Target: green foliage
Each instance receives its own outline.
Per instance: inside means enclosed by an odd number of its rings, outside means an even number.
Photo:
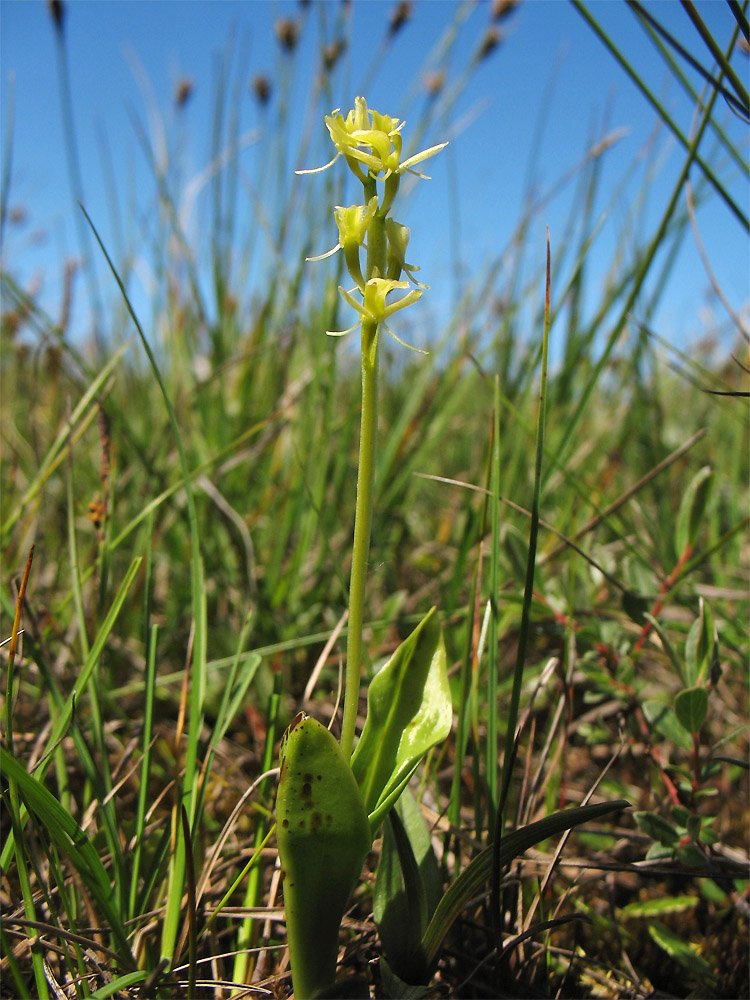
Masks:
[[[418,764],[430,748],[443,740],[449,733],[452,719],[451,696],[446,673],[446,656],[440,624],[434,607],[375,676],[369,686],[366,722],[352,760],[352,769],[361,790],[374,835],[403,790]]]
[[[109,877],[94,845],[73,818],[44,785],[27,772],[6,750],[0,747],[0,763],[5,777],[17,785],[22,800],[27,808],[47,832],[54,845],[73,867],[107,919],[114,946],[125,964],[132,964],[133,960],[120,910],[115,906]]]
[[[649,924],[649,934],[656,943],[668,956],[676,961],[685,970],[703,987],[711,987],[714,980],[714,974],[711,968],[704,958],[692,947],[684,942],[680,936],[657,920]]]
[[[701,687],[695,687],[682,690],[676,695],[674,703],[676,716],[679,722],[686,731],[692,734],[697,734],[701,729],[705,720],[708,708],[708,693],[706,689]]]
[[[623,227],[611,258],[598,235],[601,178],[615,137],[597,132],[582,157],[570,224],[552,236],[551,350],[544,437],[538,436],[542,255],[536,236],[559,177],[534,163],[509,247],[497,247],[484,272],[456,280],[456,298],[431,324],[430,297],[403,313],[371,293],[366,305],[396,315],[403,338],[431,346],[428,359],[383,341],[362,669],[371,679],[367,722],[351,767],[316,723],[302,730],[333,776],[327,801],[348,806],[325,886],[309,842],[295,843],[306,915],[335,878],[337,907],[309,960],[316,988],[336,974],[337,946],[347,939],[340,974],[380,954],[380,985],[395,995],[419,995],[436,967],[444,989],[491,996],[509,992],[507,955],[493,962],[492,882],[522,992],[634,992],[629,962],[647,992],[669,956],[698,992],[718,988],[734,941],[747,939],[740,911],[747,885],[748,411],[742,393],[745,341],[711,347],[715,326],[684,354],[647,327],[691,234],[684,196],[689,175],[696,206],[710,214],[720,201],[740,226],[744,213],[733,184],[747,185],[747,159],[725,131],[718,105],[694,95],[701,120],[692,138],[655,105],[683,152],[669,202],[652,211],[663,163],[659,141],[635,151],[620,180],[638,176],[643,202],[616,201]],[[105,996],[139,987],[146,995],[176,997],[210,965],[219,980],[285,988],[285,924],[274,890],[273,765],[280,733],[299,709],[331,718],[347,601],[360,408],[357,359],[323,331],[341,328],[343,261],[310,266],[302,258],[320,250],[345,191],[333,176],[300,180],[291,167],[327,160],[313,130],[343,85],[343,66],[313,74],[306,127],[280,103],[263,108],[266,138],[242,161],[239,123],[249,66],[231,47],[220,62],[204,225],[195,244],[183,222],[192,188],[179,159],[182,134],[164,126],[166,160],[139,134],[154,184],[128,206],[134,231],[111,259],[126,291],[144,254],[157,284],[137,342],[117,283],[100,282],[103,325],[83,344],[14,277],[10,254],[3,256],[1,361],[3,636],[12,635],[17,600],[11,576],[37,544],[22,614],[24,633],[3,685],[3,951],[10,988],[20,996],[52,996],[44,961],[67,994]],[[598,790],[638,806],[576,842],[583,860],[612,870],[623,856],[670,862],[671,879],[569,878],[544,840],[623,803],[560,810],[607,772]],[[462,5],[433,62],[450,84],[427,102],[417,86],[403,109],[416,140],[404,158],[445,135],[471,67],[456,68],[458,30],[474,31],[475,5]],[[542,918],[567,907],[594,918],[596,937],[571,939]],[[320,10],[320,50],[345,35],[346,4]],[[359,883],[361,861],[381,823],[380,866]],[[281,779],[280,807],[298,816],[307,797]],[[509,780],[498,854],[491,835],[505,774]],[[541,924],[548,936],[531,950],[518,938]],[[628,931],[613,927],[610,879]],[[357,919],[339,933],[339,914],[350,899]],[[402,232],[391,229],[391,259],[403,259]],[[182,802],[192,811],[187,843],[180,824]],[[397,796],[419,783],[421,807]],[[248,208],[252,223],[240,232],[237,207]],[[461,949],[443,948],[459,923]],[[397,696],[420,706],[409,721]],[[735,86],[712,77],[723,101]]]
[[[630,903],[623,907],[621,912],[623,917],[646,918],[650,919],[654,917],[675,913],[684,913],[694,908],[698,901],[696,897],[684,895],[680,896],[662,898]]]
[[[367,720],[351,765],[334,737],[317,721],[300,713],[285,733],[281,746],[281,770],[276,807],[278,846],[284,881],[286,921],[295,990],[300,997],[314,997],[335,978],[339,926],[348,900],[359,878],[364,858],[383,819],[391,811],[425,752],[448,735],[452,716],[441,628],[433,608],[375,677],[369,687]],[[424,886],[416,868],[412,887]],[[411,892],[412,903],[420,898],[420,892]],[[421,923],[427,921],[426,901]]]
[[[444,894],[422,939],[422,946],[429,963],[433,963],[437,958],[443,940],[467,903],[491,877],[494,862],[504,867],[526,850],[548,838],[599,817],[629,807],[629,803],[623,799],[610,802],[584,806],[554,813],[501,837],[498,851],[493,844],[477,855]]]
[[[676,552],[681,556],[692,551],[696,542],[700,528],[703,522],[714,479],[713,473],[710,467],[704,467],[693,478],[686,489],[678,511],[675,529]]]
[[[442,895],[442,882],[429,831],[415,800],[406,790],[389,813],[386,821],[373,898],[374,916],[389,972],[403,984],[413,987],[424,986],[429,977],[429,968],[422,946],[422,937]],[[389,989],[394,996],[394,982]]]
[[[370,829],[362,798],[348,762],[335,738],[319,722],[300,713],[287,730],[281,744],[281,773],[276,801],[277,841],[284,882],[285,915],[295,993],[300,998],[313,998],[335,979],[338,948],[338,932],[345,908],[359,876],[371,842]]]

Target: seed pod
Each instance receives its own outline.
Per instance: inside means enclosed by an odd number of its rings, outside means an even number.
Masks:
[[[295,1000],[309,1000],[334,981],[338,952],[338,935],[342,917],[371,845],[370,827],[360,792],[350,766],[338,743],[328,730],[313,718],[300,712],[284,735],[281,746],[281,771],[276,801],[277,842],[283,878],[287,934]]]

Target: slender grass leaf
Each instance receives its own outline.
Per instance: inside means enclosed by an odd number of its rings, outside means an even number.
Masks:
[[[131,967],[135,964],[128,944],[126,932],[119,913],[113,903],[113,891],[109,877],[94,846],[79,825],[44,785],[25,770],[21,763],[0,746],[0,761],[3,772],[17,783],[20,795],[27,809],[35,814],[57,847],[73,866],[97,903],[115,939],[117,950],[127,965]]]
[[[138,970],[124,975],[115,977],[106,984],[90,994],[90,1000],[106,1000],[120,991],[126,990],[138,983],[142,982],[147,979],[149,974],[147,970]]]
[[[72,717],[75,701],[86,687],[93,671],[97,664],[130,588],[138,572],[142,561],[141,557],[137,557],[132,562],[102,623],[81,671],[76,680],[76,686],[66,702],[48,739],[45,755],[57,744],[64,733]]]
[[[123,297],[125,304],[139,335],[163,399],[178,452],[185,491],[191,544],[191,600],[194,628],[190,681],[190,710],[182,787],[186,796],[189,823],[195,823],[198,793],[197,754],[203,718],[203,705],[206,681],[206,645],[207,624],[206,595],[195,502],[186,455],[178,422],[155,356],[131,303],[124,285],[93,223],[85,209],[81,207]],[[173,961],[185,878],[186,860],[183,840],[177,837],[177,848],[172,860],[170,880],[162,938],[162,957]]]
[[[714,976],[710,965],[686,942],[676,933],[658,921],[649,925],[649,934],[656,944],[673,959],[703,984],[707,985],[713,982]]]
[[[688,485],[680,504],[675,525],[675,539],[677,554],[681,557],[693,549],[705,514],[713,483],[714,473],[710,467],[705,466],[696,474]]]
[[[72,718],[77,697],[86,686],[97,663],[138,570],[142,561],[139,556],[131,564],[93,643],[82,669],[77,679],[77,686],[72,692],[58,715],[57,720],[48,739],[44,754],[36,767],[35,772],[40,778],[44,775],[51,760],[51,754],[64,735]],[[0,866],[6,871],[13,848],[13,834],[6,839],[0,857]]]
[[[734,89],[741,106],[740,110],[744,115],[746,119],[750,116],[750,96],[745,86],[722,50],[717,43],[712,33],[703,21],[691,0],[687,0],[683,4],[684,9],[692,21],[711,54]]]
[[[643,901],[638,901],[628,904],[621,909],[620,913],[623,917],[644,918],[651,918],[665,914],[686,912],[695,907],[698,902],[698,896],[677,896],[671,897],[650,899]]]
[[[715,760],[724,762],[736,766],[738,766],[746,770],[750,770],[750,762],[742,759],[724,755],[716,755]]]
[[[76,406],[40,464],[37,473],[18,504],[3,524],[0,533],[4,536],[16,523],[26,507],[38,494],[51,474],[65,457],[68,448],[74,441],[73,431],[85,416],[85,421],[78,429],[78,434],[82,433],[97,414],[96,400],[101,394],[103,386],[130,346],[130,340],[121,345],[94,379]]]
[[[496,853],[501,867],[507,866],[515,858],[529,848],[540,842],[574,827],[630,806],[625,799],[605,803],[583,806],[558,812],[505,835],[501,839],[499,852],[492,843],[475,857],[448,889],[439,904],[423,938],[423,947],[431,968],[437,959],[441,945],[450,928],[468,902],[482,890],[492,873],[493,857]]]

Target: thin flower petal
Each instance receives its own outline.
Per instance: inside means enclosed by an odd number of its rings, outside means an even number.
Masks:
[[[349,291],[345,290],[342,286],[338,286],[339,292],[343,299],[363,317],[373,318],[360,302],[359,304]]]
[[[395,334],[384,321],[382,324],[388,334],[402,346],[410,350],[425,355],[429,355],[428,351],[416,347],[407,343]]]
[[[399,165],[398,172],[411,171],[413,165],[436,154],[448,145],[447,141],[429,148],[409,158]]]
[[[300,175],[314,174],[319,173],[331,167],[341,154],[338,151],[333,158],[333,159],[323,166],[316,168],[303,168],[295,170],[295,174]]]
[[[322,260],[332,256],[341,249],[341,244],[337,243],[332,249],[319,255],[311,256],[305,258],[305,261],[309,262]]]
[[[354,331],[360,324],[360,320],[359,320],[349,328],[345,330],[341,331],[326,331],[326,336],[337,337],[341,337],[346,335]]]
[[[406,307],[419,300],[422,296],[422,291],[418,289],[411,289],[405,296],[385,307],[382,314],[382,319],[384,320],[398,311]],[[408,285],[408,282],[399,282],[399,286]]]

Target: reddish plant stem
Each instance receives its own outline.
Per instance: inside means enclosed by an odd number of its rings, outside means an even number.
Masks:
[[[658,596],[651,610],[651,617],[656,618],[663,608],[665,597],[674,584],[682,568],[690,557],[693,551],[692,546],[688,545],[679,559],[673,571],[663,582]],[[651,622],[646,621],[642,627],[640,636],[633,648],[634,654],[641,650],[652,628]]]

